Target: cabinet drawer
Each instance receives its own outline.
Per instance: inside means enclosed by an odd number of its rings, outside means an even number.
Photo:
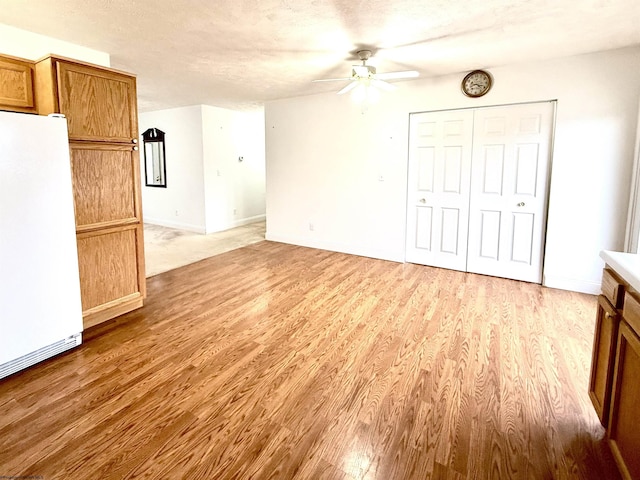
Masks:
[[[598,299],[598,306],[594,338],[589,388],[589,395],[601,423],[606,427],[609,416],[609,410],[615,353],[620,317],[617,311],[603,294]]]
[[[603,269],[602,286],[602,293],[611,303],[616,309],[621,309],[623,306],[625,291],[624,282],[609,268]]]
[[[636,333],[640,332],[640,302],[635,296],[628,292],[626,292],[624,302],[623,316],[625,320],[631,327]]]

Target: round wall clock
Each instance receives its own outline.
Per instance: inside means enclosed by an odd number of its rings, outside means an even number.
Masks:
[[[488,93],[492,86],[492,79],[489,73],[483,70],[474,70],[466,75],[462,81],[461,87],[464,94],[469,97],[480,97]]]

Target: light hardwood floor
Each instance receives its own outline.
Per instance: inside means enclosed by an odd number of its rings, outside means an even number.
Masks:
[[[83,346],[0,382],[0,475],[41,475],[44,479],[151,478],[176,479],[516,479],[619,479],[586,392],[596,305],[594,296],[543,288],[537,285],[408,264],[401,264],[264,241],[149,278],[147,306],[87,332]]]

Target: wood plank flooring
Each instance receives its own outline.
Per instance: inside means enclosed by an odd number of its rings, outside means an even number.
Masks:
[[[543,288],[537,285],[408,264],[394,263],[265,241],[149,278],[147,306],[85,333],[83,346],[0,382],[0,476],[38,475],[45,479],[374,479],[619,479],[587,392],[596,304],[594,296]]]

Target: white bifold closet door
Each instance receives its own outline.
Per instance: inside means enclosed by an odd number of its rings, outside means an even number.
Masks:
[[[410,122],[409,182],[406,258],[408,262],[541,283],[546,220],[548,177],[551,153],[554,102],[539,103],[439,112],[412,114]]]
[[[466,271],[472,143],[473,110],[454,110],[410,115],[410,125],[409,180],[406,258],[408,262]]]

